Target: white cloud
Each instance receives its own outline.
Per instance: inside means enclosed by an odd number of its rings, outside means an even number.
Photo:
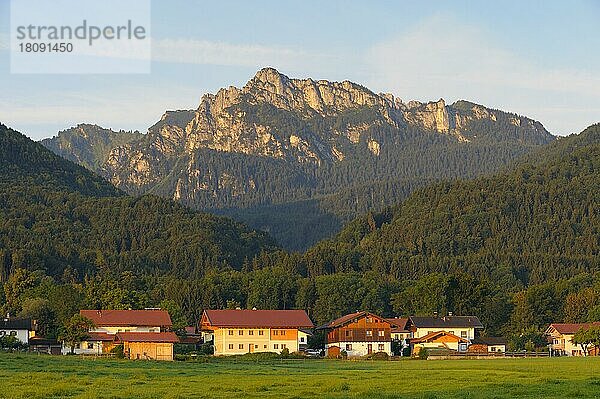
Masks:
[[[405,100],[413,98],[430,100],[442,97],[450,101],[463,98],[480,102],[540,119],[552,132],[565,133],[581,129],[582,118],[589,123],[597,122],[600,117],[600,71],[573,70],[554,68],[548,65],[541,65],[533,60],[521,57],[509,50],[497,45],[487,36],[485,31],[472,26],[466,26],[450,17],[438,15],[425,21],[406,34],[382,42],[372,47],[367,56],[367,63],[371,65],[372,75],[370,83],[374,88],[393,92]],[[571,114],[572,108],[584,110]],[[590,110],[590,100],[594,105]]]

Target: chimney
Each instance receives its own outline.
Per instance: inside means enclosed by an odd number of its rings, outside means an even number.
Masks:
[[[255,307],[253,307],[252,310],[255,311],[258,309]]]

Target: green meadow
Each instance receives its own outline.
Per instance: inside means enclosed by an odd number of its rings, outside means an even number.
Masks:
[[[342,361],[338,360],[276,360],[264,361],[213,359],[206,362],[154,362],[20,354],[0,354],[0,398],[266,398],[547,398],[600,398],[600,358],[560,358],[469,360]]]

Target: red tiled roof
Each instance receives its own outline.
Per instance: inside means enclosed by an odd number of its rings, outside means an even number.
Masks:
[[[205,310],[204,314],[208,320],[210,325],[216,327],[270,328],[313,328],[314,326],[312,322],[304,310],[241,310]]]
[[[90,331],[89,336],[86,340],[87,341],[113,341],[114,337],[114,335],[102,332],[91,332]]]
[[[360,318],[361,317],[367,313],[366,311],[361,311],[345,315],[334,320],[327,324],[326,327],[330,328],[334,328],[338,326],[342,325],[356,318]]]
[[[175,343],[179,342],[179,338],[177,336],[174,332],[159,332],[155,333],[141,332],[123,332],[116,334],[116,341],[121,342],[146,342],[169,343]]]
[[[410,324],[411,324],[418,328],[473,328],[480,329],[484,327],[476,316],[452,316],[430,317],[411,316],[409,319]]]
[[[170,327],[172,323],[168,312],[163,310],[79,310],[81,315],[93,321],[96,326],[147,326]]]
[[[387,318],[386,321],[389,322],[392,327],[391,331],[392,333],[397,332],[409,332],[406,327],[408,320],[408,318]]]
[[[455,335],[448,332],[442,331],[435,331],[437,332],[433,332],[429,333],[422,337],[418,338],[414,338],[409,341],[412,343],[420,343],[427,342],[431,340],[436,338],[441,335],[449,336],[456,339],[457,342],[468,342],[467,340]]]
[[[590,323],[556,323],[550,324],[549,328],[554,328],[558,333],[563,334],[574,334],[582,328],[588,328],[593,325],[600,326],[600,322],[592,322]]]

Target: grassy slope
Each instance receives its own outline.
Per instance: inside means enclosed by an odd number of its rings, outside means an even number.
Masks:
[[[86,398],[182,398],[186,397],[207,398],[312,398],[488,398],[531,398],[598,397],[600,393],[600,358],[509,359],[493,360],[417,361],[408,360],[393,362],[308,360],[257,363],[216,359],[209,363],[167,363],[85,359],[28,355],[14,355],[0,354],[0,398],[54,398],[63,397]]]

